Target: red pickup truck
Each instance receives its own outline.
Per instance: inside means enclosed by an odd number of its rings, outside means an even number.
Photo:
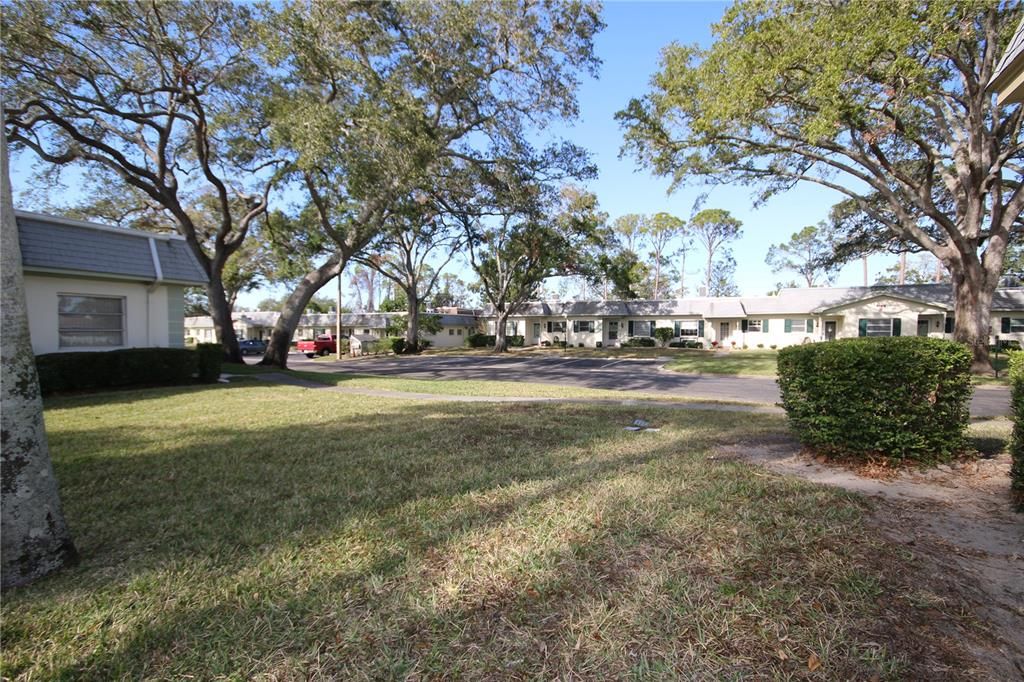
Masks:
[[[307,357],[312,358],[317,355],[324,356],[331,354],[336,353],[337,349],[336,339],[334,335],[329,334],[317,336],[313,341],[299,341],[296,349],[300,352],[305,353]]]

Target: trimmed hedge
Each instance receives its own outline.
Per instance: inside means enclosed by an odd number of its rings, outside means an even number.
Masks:
[[[1024,352],[1020,351],[1010,352],[1009,361],[1009,376],[1011,383],[1011,402],[1014,424],[1010,445],[1010,450],[1012,459],[1010,475],[1011,479],[1011,493],[1018,511],[1024,512]]]
[[[202,343],[197,344],[194,352],[197,353],[197,378],[200,383],[216,383],[219,379],[223,362],[225,357],[223,348],[220,344],[212,343]]]
[[[198,373],[198,381],[210,383],[219,380],[223,351],[219,344],[200,344],[196,350],[181,348],[136,348],[97,352],[75,352],[43,354],[36,357],[42,395],[48,395],[57,392],[137,386],[161,386],[193,384]]]
[[[787,347],[778,352],[778,381],[789,422],[802,443],[827,454],[882,457],[931,463],[946,461],[966,448],[966,430],[969,418],[969,402],[973,389],[970,375],[971,353],[966,346],[946,340],[918,337],[887,337],[850,339]]]
[[[621,345],[627,347],[655,347],[656,343],[655,339],[650,337],[634,337],[629,339]]]
[[[472,348],[477,348],[491,346],[495,345],[495,335],[488,335],[481,333],[475,333],[467,335],[465,344]]]
[[[668,346],[672,348],[681,348],[704,349],[704,345],[703,342],[694,340],[683,340],[679,341],[674,341],[669,343]]]

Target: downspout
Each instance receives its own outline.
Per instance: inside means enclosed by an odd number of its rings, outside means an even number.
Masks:
[[[151,332],[151,294],[163,281],[163,276],[162,269],[156,245],[155,239],[151,237],[148,239],[155,275],[155,279],[146,289],[146,347],[152,347]]]

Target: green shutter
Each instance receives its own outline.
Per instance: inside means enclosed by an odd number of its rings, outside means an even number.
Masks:
[[[631,338],[634,334],[634,322],[631,320],[629,320],[627,325],[628,329],[627,335]]]
[[[814,320],[812,319],[807,319],[806,324],[806,331],[811,334],[814,330]]]
[[[784,320],[784,332],[787,333],[791,333],[792,331],[792,320],[788,318]]]
[[[748,325],[748,321],[745,319],[741,321],[741,331],[745,333],[746,331],[747,333]]]
[[[681,329],[681,322],[679,321],[675,321],[674,324],[673,328],[674,332],[674,337],[680,337]]]
[[[549,320],[548,320],[546,324],[546,329],[548,333],[552,333],[553,327],[553,322]]]
[[[762,333],[767,333],[769,330],[769,320],[765,319],[763,320],[762,321],[762,325],[761,329]]]
[[[573,320],[572,327],[573,333],[578,333],[579,331],[579,321],[577,320]]]
[[[704,337],[705,331],[705,324],[704,320],[700,320],[698,323],[698,336],[702,338]]]
[[[650,337],[654,337],[656,335],[654,334],[656,327],[656,322],[655,320],[651,320],[650,322],[649,320],[649,330],[648,334]]]
[[[1002,317],[1001,320],[1001,333],[1010,333],[1011,325],[1009,317]]]
[[[901,318],[894,318],[892,321],[892,336],[901,336]]]
[[[945,319],[945,333],[949,334],[953,333],[954,321],[954,317],[947,316]]]
[[[867,337],[867,331],[868,321],[864,318],[860,318],[858,324],[859,329],[858,332],[858,337]]]

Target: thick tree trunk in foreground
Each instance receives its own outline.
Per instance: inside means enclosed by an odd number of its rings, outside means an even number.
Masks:
[[[0,243],[0,270],[3,276],[0,297],[0,447],[0,585],[6,588],[27,584],[77,560],[77,553],[64,519],[57,481],[54,475],[46,435],[37,373],[29,333],[20,250],[10,184],[6,140],[5,136],[0,143],[0,164],[2,239]]]
[[[239,344],[233,325],[232,308],[229,304],[219,273],[216,277],[211,276],[206,288],[210,311],[216,335],[223,347],[226,361],[232,363],[244,363]]]
[[[989,354],[989,342],[991,319],[991,305],[996,284],[988,281],[992,279],[997,283],[998,277],[993,278],[987,277],[983,266],[977,263],[967,263],[962,268],[950,269],[953,276],[954,318],[953,339],[971,347],[973,356],[971,372],[977,374],[990,374],[993,370]]]
[[[286,368],[292,339],[300,319],[312,297],[329,281],[343,271],[345,263],[337,254],[315,270],[305,275],[283,306],[279,317],[271,333],[267,349],[260,364]]]

